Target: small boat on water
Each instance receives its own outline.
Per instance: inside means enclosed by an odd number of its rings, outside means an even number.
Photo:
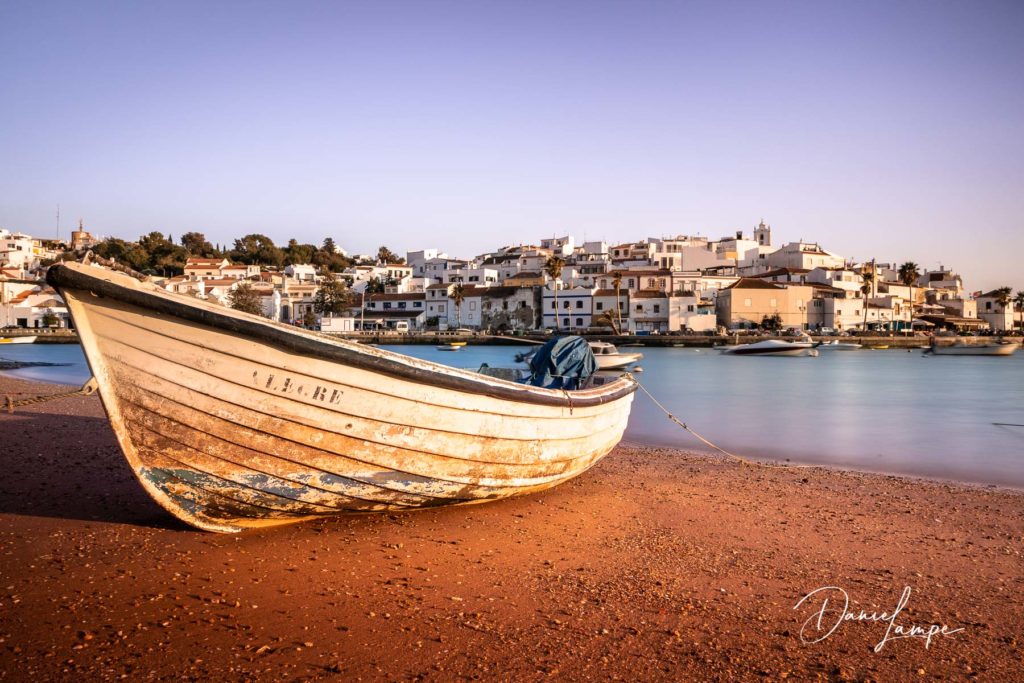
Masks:
[[[613,449],[623,435],[637,383],[629,376],[610,378],[588,375],[580,390],[516,383],[322,335],[163,290],[128,274],[85,264],[67,263],[51,266],[46,279],[65,299],[117,440],[141,485],[159,504],[183,521],[205,530],[229,532],[351,512],[393,511],[494,500],[544,490],[582,473]]]
[[[436,349],[442,351],[457,351],[464,347],[466,343],[453,343],[440,345],[436,346]]]
[[[637,362],[643,358],[643,354],[636,352],[620,352],[613,344],[599,341],[590,341],[588,343],[595,356],[600,370],[613,370],[625,368],[632,364]]]
[[[788,341],[776,339],[770,339],[757,342],[721,348],[721,352],[726,355],[747,356],[779,356],[783,357],[804,356],[817,356],[817,351],[812,347],[816,346],[813,342],[799,341]]]
[[[849,351],[862,349],[862,345],[857,343],[849,342],[843,342],[839,340],[830,340],[832,341],[822,342],[815,347],[821,350]]]
[[[0,344],[27,344],[34,343],[37,338],[35,335],[25,335],[27,336],[5,337],[0,337]]]
[[[1001,343],[969,344],[958,342],[951,345],[944,346],[934,343],[924,351],[924,355],[969,356],[1011,356],[1020,348],[1020,343]]]

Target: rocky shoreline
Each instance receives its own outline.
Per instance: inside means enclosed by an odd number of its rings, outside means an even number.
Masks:
[[[197,532],[179,524],[147,497],[126,465],[96,397],[73,397],[0,414],[3,474],[0,495],[0,680],[151,678],[161,679],[528,680],[1012,680],[1019,677],[1024,627],[1024,492],[811,467],[750,466],[685,452],[624,444],[588,473],[544,494],[476,506],[340,518],[228,536]],[[840,605],[843,589],[854,617],[821,641],[812,625],[823,596]],[[866,617],[896,610],[908,585],[912,590],[894,623],[902,628],[947,626],[947,634],[886,640],[887,622]],[[52,386],[0,376],[0,394],[53,393]],[[796,607],[805,595],[833,586]],[[824,614],[825,628],[839,613]]]

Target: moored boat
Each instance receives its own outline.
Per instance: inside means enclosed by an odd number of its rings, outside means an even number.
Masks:
[[[822,342],[815,347],[821,350],[826,350],[845,351],[858,350],[862,348],[861,344],[850,342],[844,342],[837,340],[830,340],[832,341]]]
[[[721,348],[722,353],[727,355],[748,356],[780,356],[785,357],[817,355],[812,342],[794,341],[787,341],[775,339],[770,339],[757,342]]]
[[[617,445],[625,428],[637,382],[629,377],[614,378],[573,392],[519,384],[317,334],[163,290],[125,274],[82,264],[61,264],[51,268],[46,279],[64,297],[119,444],[141,484],[154,499],[178,518],[205,530],[227,532],[349,512],[398,510],[486,501],[544,490],[584,472]]]
[[[598,341],[590,341],[588,344],[596,359],[600,370],[610,370],[623,369],[637,362],[643,358],[643,354],[636,352],[628,352],[624,353],[620,351],[611,343]]]
[[[1020,343],[999,343],[977,344],[967,344],[960,341],[951,345],[944,346],[934,343],[923,352],[927,355],[970,356],[1011,356],[1020,348]]]
[[[37,338],[35,335],[24,335],[26,336],[6,337],[0,337],[0,344],[27,344],[34,343]]]

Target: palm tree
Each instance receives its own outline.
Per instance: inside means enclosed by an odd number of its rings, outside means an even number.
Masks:
[[[615,311],[618,322],[616,330],[616,335],[620,334],[619,330],[621,330],[621,314],[620,291],[621,284],[623,277],[621,271],[616,271],[612,273],[614,286],[616,295],[616,309]]]
[[[864,298],[863,307],[863,314],[864,320],[862,328],[865,332],[867,329],[868,305],[868,301],[873,288],[874,275],[873,271],[865,270],[862,273],[863,282],[860,288],[860,290]]]
[[[1005,314],[1013,299],[1011,287],[1002,287],[993,291],[994,297],[996,301],[1000,306],[1005,319]],[[1011,311],[1011,316],[1010,327],[1012,330],[1013,324],[1012,308]]]
[[[452,298],[456,306],[457,312],[457,327],[461,328],[461,306],[465,297],[465,289],[463,283],[457,283],[452,291]]]
[[[916,263],[908,261],[901,265],[898,272],[899,280],[910,288],[908,315],[909,328],[912,328],[912,320],[914,304],[913,287],[920,275],[919,269]]]
[[[1015,296],[1014,301],[1018,313],[1024,313],[1024,290],[1018,290]],[[1022,329],[1024,329],[1024,317],[1022,317],[1021,324]]]
[[[553,282],[555,317],[555,331],[557,332],[559,328],[559,313],[557,301],[558,284],[565,264],[564,260],[557,256],[552,256],[547,259],[544,269],[547,275],[551,277]]]

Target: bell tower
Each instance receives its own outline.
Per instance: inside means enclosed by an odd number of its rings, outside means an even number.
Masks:
[[[771,227],[765,224],[763,217],[759,225],[754,231],[754,238],[759,246],[771,246]]]

